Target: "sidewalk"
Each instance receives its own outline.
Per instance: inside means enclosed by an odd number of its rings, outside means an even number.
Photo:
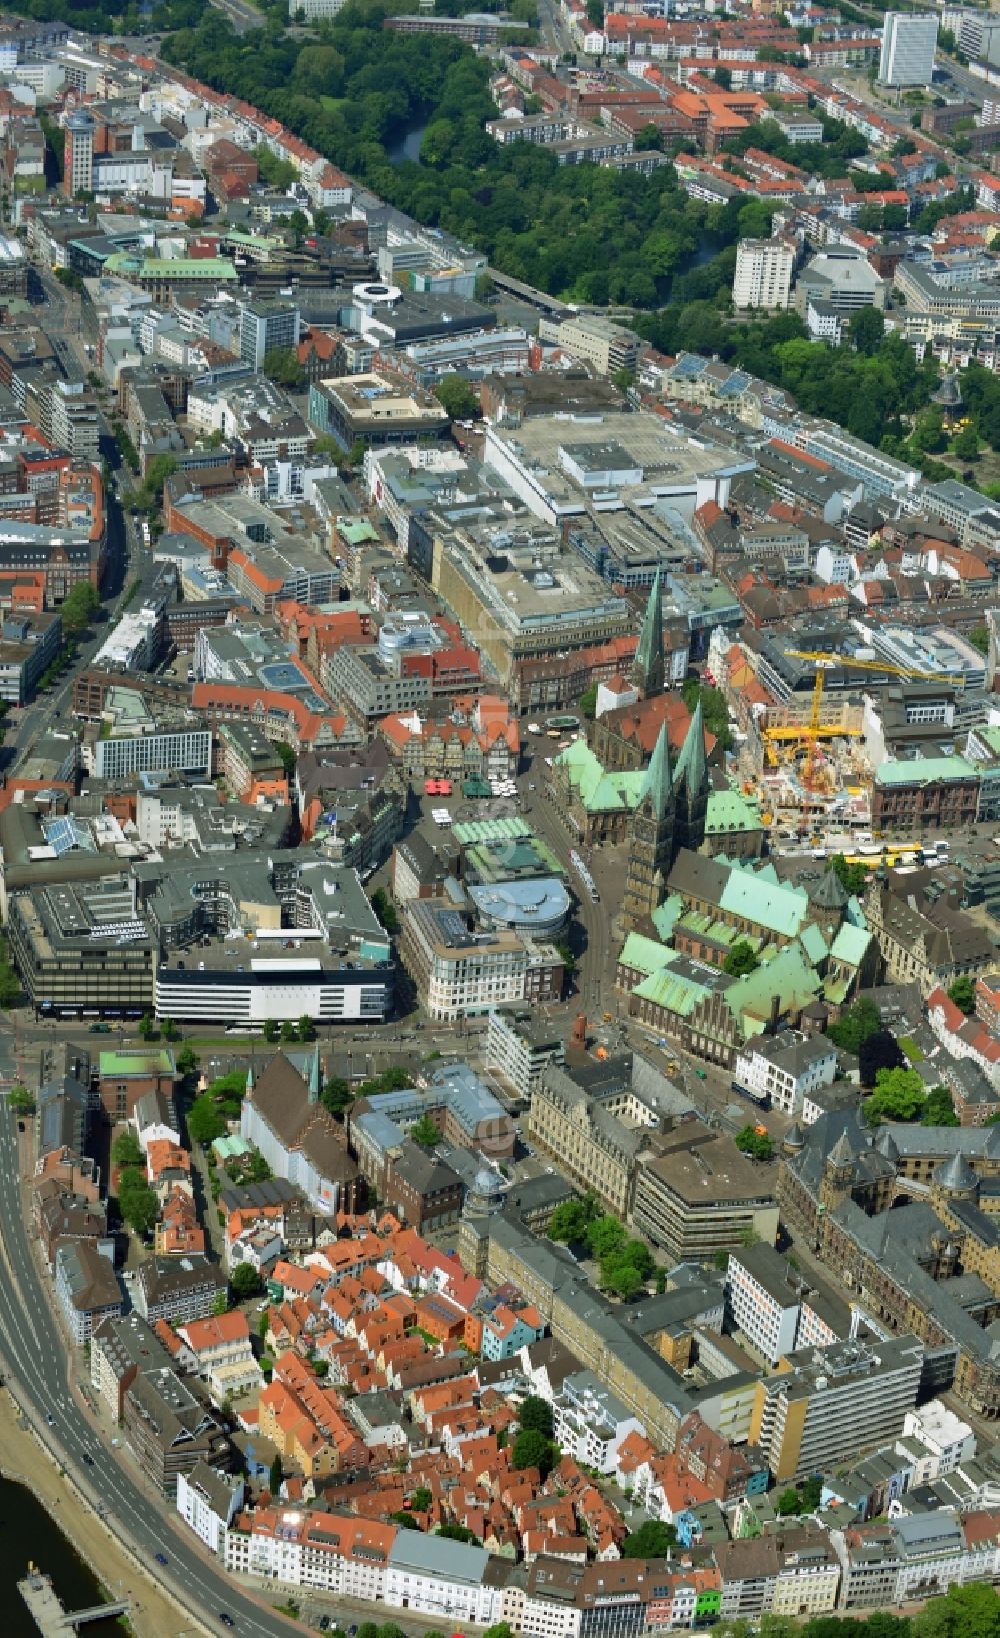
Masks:
[[[78,1499],[68,1480],[60,1476],[58,1468],[27,1426],[19,1426],[17,1409],[8,1390],[0,1392],[0,1470],[5,1478],[25,1482],[111,1596],[131,1596],[130,1622],[136,1638],[174,1638],[185,1627],[195,1630],[190,1622],[185,1623],[173,1602],[166,1597],[151,1578],[138,1569],[100,1520]]]

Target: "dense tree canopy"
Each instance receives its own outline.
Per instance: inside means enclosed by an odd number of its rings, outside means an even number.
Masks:
[[[975,987],[973,979],[966,973],[956,978],[948,989],[949,999],[964,1013],[969,1016],[975,1011]]]
[[[531,144],[496,145],[483,128],[496,113],[489,91],[490,63],[453,40],[386,33],[381,24],[390,7],[378,2],[363,9],[350,4],[309,43],[274,26],[239,38],[221,13],[207,7],[196,28],[183,28],[165,43],[164,55],[208,84],[245,98],[283,122],[340,166],[422,222],[445,229],[486,250],[493,266],[547,290],[581,302],[625,302],[642,308],[709,297],[731,285],[736,241],[742,235],[769,231],[771,210],[758,200],[721,208],[690,199],[680,188],[673,167],[665,164],[648,178],[587,165],[562,167],[553,153]],[[424,127],[419,159],[393,164],[389,157],[409,130]],[[691,269],[697,253],[705,247],[720,265]]]
[[[896,1039],[889,1030],[879,1029],[867,1037],[862,1043],[858,1051],[859,1073],[862,1086],[870,1089],[876,1085],[880,1072],[906,1067],[905,1056]]]
[[[742,977],[754,971],[759,965],[758,957],[751,943],[746,938],[735,942],[723,960],[723,970],[728,974],[735,977]]]
[[[559,1448],[552,1440],[537,1429],[529,1428],[520,1430],[515,1440],[511,1452],[512,1467],[517,1470],[531,1467],[539,1469],[543,1480],[559,1460]]]
[[[951,1093],[945,1085],[937,1085],[928,1094],[920,1117],[922,1125],[933,1126],[958,1126],[960,1122],[956,1113]]]
[[[869,872],[864,864],[849,864],[843,854],[836,854],[831,861],[831,867],[837,875],[846,892],[852,895],[860,895],[866,887]]]
[[[238,1301],[244,1301],[256,1295],[260,1288],[260,1276],[253,1264],[249,1262],[241,1262],[236,1265],[230,1277],[230,1284],[234,1298]]]
[[[810,340],[798,315],[782,312],[763,322],[732,322],[728,316],[738,239],[769,234],[773,209],[761,199],[735,197],[724,206],[689,198],[670,163],[646,177],[590,165],[562,166],[550,148],[528,143],[495,144],[483,127],[497,113],[489,91],[491,62],[453,39],[410,36],[383,30],[390,0],[356,1],[308,34],[287,32],[276,9],[261,28],[238,37],[226,17],[211,7],[164,42],[163,56],[210,85],[253,102],[394,205],[484,251],[493,267],[571,302],[633,307],[639,332],[666,354],[683,349],[716,355],[789,391],[805,412],[827,415],[854,434],[918,464],[930,479],[951,474],[938,458],[949,442],[941,418],[928,403],[939,374],[931,352],[921,365],[900,334],[885,335],[881,315],[870,309],[853,319],[848,344],[837,349]],[[738,171],[746,147],[764,148],[817,176],[840,176],[867,151],[863,135],[823,116],[823,143],[792,146],[772,119],[751,127],[729,142],[725,162]],[[962,377],[972,425],[957,430],[950,451],[961,460],[974,460],[980,438],[1000,450],[1000,378],[974,365]],[[914,225],[927,234],[944,216],[969,207],[972,191],[958,188],[944,200],[919,208]],[[879,230],[905,226],[905,207],[871,205],[866,219]],[[440,384],[452,416],[475,413],[467,384]],[[263,150],[258,156],[265,181],[287,188],[292,167]],[[879,189],[882,173],[853,171],[858,188]],[[418,160],[403,154],[403,140],[421,131]],[[22,0],[28,7],[56,5],[59,0]],[[527,16],[535,0],[517,0]],[[460,0],[438,0],[449,11]]]
[[[829,1026],[827,1032],[831,1040],[843,1051],[857,1054],[863,1042],[882,1027],[878,1009],[869,998],[861,996],[841,1017],[837,1022]]]
[[[453,420],[476,417],[479,412],[479,401],[470,383],[464,376],[457,374],[447,374],[434,386],[434,394]]]
[[[596,1196],[589,1193],[582,1198],[567,1200],[556,1206],[551,1216],[548,1233],[551,1239],[565,1243],[583,1242],[590,1224],[600,1212]]]
[[[45,0],[11,0],[8,10],[41,21],[64,20],[74,28],[87,32],[121,36],[136,35],[148,30],[161,31],[193,25],[202,13],[202,0],[157,0],[150,12],[143,11],[137,0],[129,0],[126,6],[116,0]]]
[[[196,1099],[188,1112],[187,1119],[188,1135],[192,1142],[208,1145],[224,1134],[227,1125],[217,1103],[207,1092]]]
[[[915,1070],[906,1068],[881,1069],[876,1078],[875,1089],[865,1103],[865,1115],[870,1124],[878,1124],[880,1120],[899,1121],[909,1121],[918,1118],[923,1112],[926,1102],[926,1094],[923,1081]]]
[[[409,1135],[413,1141],[422,1147],[429,1149],[433,1147],[441,1141],[441,1131],[432,1118],[428,1115],[423,1115],[410,1129]]]
[[[533,1429],[542,1433],[547,1437],[551,1437],[553,1432],[553,1417],[552,1406],[544,1399],[538,1395],[527,1395],[521,1405],[518,1413],[520,1428],[525,1429]]]
[[[767,1161],[773,1157],[774,1148],[773,1141],[767,1133],[758,1131],[755,1125],[747,1123],[736,1135],[734,1140],[738,1149],[756,1159]]]
[[[661,1558],[666,1556],[676,1541],[676,1530],[674,1526],[652,1518],[643,1523],[638,1529],[627,1536],[621,1547],[621,1557],[626,1558]]]
[[[774,120],[764,120],[748,127],[737,136],[727,140],[724,145],[726,152],[740,157],[749,148],[761,149],[818,177],[835,179],[845,176],[849,160],[864,156],[868,149],[867,141],[861,133],[835,119],[817,115],[823,122],[823,141],[800,144],[792,143]]]
[[[71,588],[62,605],[61,612],[63,630],[68,635],[77,635],[86,629],[100,609],[100,599],[94,587],[88,581],[80,581]]]

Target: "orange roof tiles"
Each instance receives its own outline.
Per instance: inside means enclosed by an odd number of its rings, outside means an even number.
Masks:
[[[178,1328],[191,1350],[197,1353],[243,1341],[250,1343],[250,1332],[246,1315],[238,1308],[225,1314],[191,1322]]]

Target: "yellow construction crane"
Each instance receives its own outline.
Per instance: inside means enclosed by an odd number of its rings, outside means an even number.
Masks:
[[[764,728],[762,736],[768,765],[772,767],[778,766],[779,760],[777,746],[783,743],[793,743],[800,744],[811,736],[811,719],[809,724],[802,723],[797,725]],[[862,732],[861,728],[840,724],[820,724],[815,731],[815,738],[820,739],[830,739],[860,737]]]
[[[898,666],[880,661],[859,659],[839,654],[785,649],[786,656],[813,662],[816,668],[809,722],[803,728],[799,737],[810,746],[803,782],[809,787],[814,776],[816,747],[820,738],[830,737],[831,730],[823,728],[821,718],[825,673],[826,669],[841,666],[849,668],[866,669],[929,682],[943,682],[958,687],[964,687],[964,679],[941,674],[929,673],[918,668]],[[842,728],[838,733],[846,733]]]

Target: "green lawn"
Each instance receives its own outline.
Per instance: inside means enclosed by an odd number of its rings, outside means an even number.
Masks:
[[[185,1045],[190,1045],[197,1052],[228,1050],[236,1053],[248,1051],[253,1047],[260,1047],[267,1050],[278,1047],[281,1042],[266,1043],[261,1035],[249,1036],[238,1035],[218,1037],[204,1037],[192,1035],[182,1037],[171,1043],[176,1051]]]
[[[908,1061],[913,1065],[923,1061],[925,1055],[916,1043],[910,1037],[899,1037],[898,1043]]]

